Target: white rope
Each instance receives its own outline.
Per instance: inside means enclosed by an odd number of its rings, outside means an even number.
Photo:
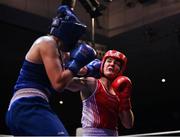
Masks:
[[[157,135],[163,135],[174,134],[178,134],[179,133],[180,135],[180,130],[175,130],[177,131],[171,131],[159,132],[149,133],[141,134],[127,135],[129,137],[135,137],[144,136]]]
[[[151,136],[156,135],[165,135],[172,134],[170,135],[175,134],[179,134],[180,136],[180,130],[176,130],[174,131],[169,131],[161,132],[147,133],[140,134],[128,135],[122,135],[122,137],[127,137],[125,136],[132,137],[146,136],[148,136],[153,135]],[[82,136],[82,128],[80,127],[76,129],[76,136]]]

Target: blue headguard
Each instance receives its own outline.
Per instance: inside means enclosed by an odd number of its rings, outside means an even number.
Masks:
[[[66,5],[61,5],[58,9],[57,11],[58,15],[54,18],[51,27],[50,34],[55,36],[61,39],[63,43],[63,48],[61,50],[65,51],[69,51],[73,49],[76,45],[77,42],[82,35],[86,32],[86,28],[87,26],[81,23],[73,11]]]

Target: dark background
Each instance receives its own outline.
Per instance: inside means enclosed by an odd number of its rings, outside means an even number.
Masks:
[[[132,98],[133,110],[135,117],[135,124],[133,129],[126,130],[120,126],[120,135],[154,132],[159,132],[173,130],[180,130],[180,111],[179,106],[180,88],[179,84],[180,70],[180,15],[176,15],[141,27],[125,33],[109,38],[98,35],[95,36],[95,41],[101,44],[108,45],[106,49],[116,49],[126,54],[128,61],[127,69],[125,73],[133,82],[133,91]],[[47,33],[50,22],[48,19],[13,9],[5,6],[0,6],[0,64],[0,107],[0,134],[10,134],[5,124],[5,115],[9,101],[12,95],[11,90],[16,80],[23,60],[26,53],[35,39]],[[81,103],[79,93],[73,93],[68,91],[58,95],[53,95],[51,104],[55,111],[58,115],[71,135],[75,135],[76,128],[81,126],[80,119],[81,121]],[[63,105],[58,104],[60,100],[64,101]],[[161,79],[166,78],[166,82],[162,83]]]

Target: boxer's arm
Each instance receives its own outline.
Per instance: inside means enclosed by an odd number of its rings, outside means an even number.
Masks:
[[[132,108],[131,103],[131,99],[130,101],[131,95],[132,85],[131,81],[128,77],[124,76],[120,76],[118,77],[112,82],[112,86],[115,91],[117,96],[119,100],[119,116],[121,120],[122,125],[126,128],[132,128],[134,123],[134,117],[133,113],[131,109]]]
[[[79,47],[78,45],[74,50],[71,51],[70,56],[70,60],[68,64],[67,69],[64,70],[62,67],[62,63],[60,59],[59,58],[60,55],[59,54],[57,46],[55,41],[51,40],[45,40],[45,39],[40,42],[39,43],[38,48],[39,46],[39,51],[41,58],[46,70],[46,72],[51,83],[51,84],[56,91],[62,91],[65,87],[76,74],[83,66],[87,64],[95,58],[96,54],[95,50],[88,45],[87,44],[79,43]]]
[[[95,88],[95,83],[96,79],[92,77],[73,77],[73,79],[69,82],[65,88],[66,89],[67,89],[73,92],[84,91],[86,92],[88,88],[89,89],[93,89],[94,86]]]
[[[126,128],[129,129],[133,127],[134,123],[134,115],[131,109],[128,110],[124,111],[121,111],[119,114],[119,116],[121,120],[122,125]]]
[[[51,84],[56,91],[61,91],[66,85],[73,77],[73,73],[69,70],[63,70],[61,63],[62,65],[62,63],[60,59],[59,58],[59,53],[55,42],[53,41],[42,41],[39,46],[40,55],[46,70],[46,72],[51,83]]]
[[[82,77],[82,78],[77,77],[73,77],[73,79],[69,82],[65,88],[66,89],[72,92],[78,92],[82,90],[85,86],[86,84],[87,86],[87,82],[86,78]]]
[[[71,83],[70,81],[65,89],[66,89],[70,91],[75,92],[80,91],[81,99],[83,100],[87,98],[95,91],[97,84],[97,80],[95,78],[91,77],[81,77],[83,78],[74,77],[71,81]]]

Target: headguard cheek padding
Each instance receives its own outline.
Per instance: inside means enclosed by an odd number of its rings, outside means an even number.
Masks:
[[[127,60],[126,56],[122,53],[116,50],[110,50],[106,52],[102,59],[102,61],[100,69],[100,73],[103,74],[103,70],[104,64],[107,58],[110,57],[111,57],[118,60],[122,63],[121,69],[118,75],[118,76],[123,74],[124,71],[126,67],[127,61]]]
[[[79,39],[86,31],[87,26],[81,23],[77,17],[76,17],[74,13],[68,6],[64,5],[58,8],[58,16],[56,16],[53,20],[51,27],[50,34],[55,36],[62,40],[64,47],[65,48],[61,50],[68,51],[72,50],[75,47],[76,43]]]

